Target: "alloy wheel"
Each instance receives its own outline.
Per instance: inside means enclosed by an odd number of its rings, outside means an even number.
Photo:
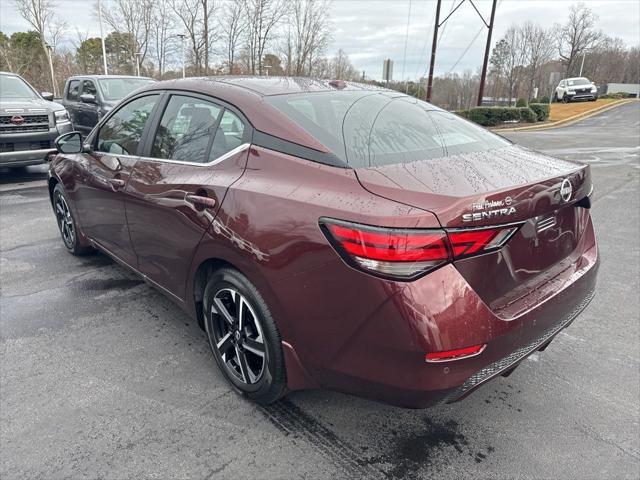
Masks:
[[[69,207],[63,195],[57,193],[55,201],[55,211],[58,224],[63,240],[66,246],[71,249],[73,248],[75,240],[75,228]]]
[[[249,385],[257,383],[264,373],[267,357],[264,335],[260,320],[246,297],[233,288],[225,288],[218,291],[214,296],[211,308],[214,343],[226,368],[239,382]]]

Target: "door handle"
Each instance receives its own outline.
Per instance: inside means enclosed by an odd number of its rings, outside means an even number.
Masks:
[[[189,193],[185,195],[184,201],[189,205],[193,206],[201,210],[205,208],[214,208],[216,204],[215,199],[209,197],[192,194]]]
[[[126,183],[124,180],[117,178],[112,178],[108,179],[109,184],[111,185],[114,191],[119,190],[125,187]]]

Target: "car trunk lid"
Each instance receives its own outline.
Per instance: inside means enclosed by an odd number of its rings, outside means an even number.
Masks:
[[[549,272],[570,261],[588,223],[588,214],[584,208],[575,208],[581,200],[589,195],[592,187],[589,167],[551,157],[515,146],[402,164],[355,169],[358,179],[366,190],[384,197],[432,212],[447,231],[510,224],[515,224],[520,228],[500,251],[454,261],[454,263],[476,291],[491,307],[500,308],[512,300],[525,285],[528,290],[548,280]]]

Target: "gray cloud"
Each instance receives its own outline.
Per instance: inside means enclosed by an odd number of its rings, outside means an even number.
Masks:
[[[329,55],[341,48],[347,52],[355,67],[365,71],[367,76],[380,79],[382,72],[382,63],[385,58],[394,59],[394,78],[401,79],[404,65],[404,77],[415,78],[425,74],[428,64],[436,0],[412,0],[406,60],[403,62],[409,0],[334,0],[330,13],[334,28],[333,41],[329,48]],[[436,74],[447,73],[458,62],[453,71],[474,70],[480,68],[486,37],[486,30],[469,2],[459,8],[442,28],[436,63]],[[499,0],[493,39],[495,43],[511,24],[530,20],[547,27],[565,21],[569,7],[576,2],[569,0]],[[640,45],[640,2],[636,0],[592,0],[584,3],[599,16],[598,26],[608,35],[620,37],[629,45]],[[98,37],[98,22],[93,16],[93,2],[88,0],[58,0],[58,15],[67,22],[69,29],[66,41],[70,43],[76,36],[76,29]],[[0,29],[6,33],[27,29],[27,24],[16,12],[10,0],[0,0]],[[488,19],[491,6],[491,0],[475,0],[480,12]],[[441,19],[448,14],[454,4],[461,0],[442,0]],[[108,0],[103,0],[104,5],[108,9]],[[467,54],[460,57],[468,46]]]

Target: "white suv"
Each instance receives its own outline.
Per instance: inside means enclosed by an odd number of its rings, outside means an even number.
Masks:
[[[597,88],[591,81],[583,77],[576,77],[561,80],[555,91],[554,96],[554,101],[561,101],[565,103],[575,100],[584,99],[591,101],[594,101],[598,99]]]

